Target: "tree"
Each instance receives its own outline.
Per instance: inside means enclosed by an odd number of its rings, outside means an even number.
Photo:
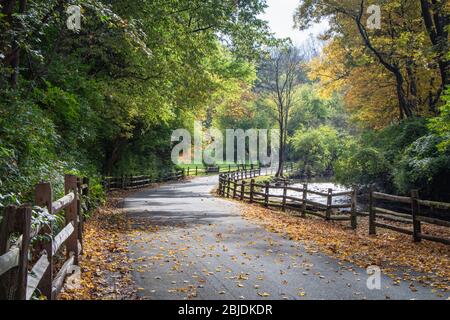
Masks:
[[[270,42],[267,24],[258,17],[265,7],[264,0],[239,1],[199,0],[150,1],[106,0],[0,0],[0,124],[0,171],[2,175],[1,191],[13,190],[22,191],[34,182],[56,177],[66,170],[78,170],[86,175],[144,173],[170,167],[170,134],[174,128],[190,128],[195,118],[203,118],[208,106],[236,102],[242,92],[249,93],[255,72],[254,61],[262,46]],[[81,31],[75,32],[66,28],[67,6],[77,4],[82,7]],[[22,128],[20,136],[14,128]]]
[[[285,153],[288,136],[288,123],[290,111],[295,102],[295,89],[302,81],[302,69],[303,57],[298,49],[289,45],[288,47],[276,47],[271,49],[270,56],[263,62],[259,72],[259,78],[261,82],[260,86],[270,98],[276,107],[277,123],[280,131],[279,144],[280,149],[276,177],[283,177],[283,166],[286,154]]]
[[[450,62],[448,58],[449,44],[448,36],[449,36],[450,15],[449,4],[447,0],[435,0],[431,1],[427,0],[420,0],[421,6],[421,10],[424,24],[432,44],[435,55],[435,60],[438,64],[441,77],[441,82],[440,93],[442,93],[445,88],[450,85]]]
[[[450,149],[450,87],[444,92],[443,99],[445,103],[440,109],[440,113],[438,117],[431,118],[429,121],[429,129],[434,133],[441,137],[442,139],[437,148],[443,153]]]
[[[10,69],[10,73],[9,82],[12,87],[16,87],[18,81],[20,58],[20,41],[18,38],[20,34],[13,33],[8,42],[0,44],[1,51],[5,53],[0,56],[3,60],[4,65]],[[4,20],[1,27],[8,26],[10,30],[18,30],[24,26],[18,17],[24,14],[26,9],[27,4],[27,0],[19,0],[18,9],[17,6],[16,0],[3,0],[0,2],[1,12]],[[7,32],[7,28],[1,28],[1,32]]]
[[[303,29],[308,27],[312,21],[317,21],[329,16],[331,23],[330,38],[333,33],[333,41],[343,47],[347,58],[344,71],[341,75],[345,77],[349,75],[352,68],[358,68],[364,65],[368,67],[377,65],[381,69],[377,70],[391,85],[397,101],[399,119],[410,117],[427,112],[436,113],[446,76],[442,76],[442,81],[435,78],[435,71],[444,70],[445,64],[442,52],[446,52],[448,46],[444,31],[448,26],[448,7],[443,5],[444,1],[435,1],[435,5],[422,10],[424,16],[428,16],[432,13],[435,17],[435,27],[425,27],[421,13],[421,2],[405,0],[383,1],[382,6],[383,24],[381,30],[369,30],[366,26],[366,22],[369,16],[367,12],[368,5],[376,2],[361,0],[342,1],[330,0],[309,0],[301,2],[296,15],[296,20],[299,27]],[[437,29],[441,30],[439,45],[433,45],[426,33]],[[438,12],[442,8],[442,13]]]
[[[340,148],[341,144],[339,140],[344,140],[344,138],[339,136],[338,132],[335,128],[325,125],[313,129],[303,130],[297,130],[291,140],[292,145],[297,159],[300,159],[301,168],[304,168],[307,172],[306,168],[310,168],[315,172],[319,174],[332,173],[333,169],[333,162],[339,158],[340,154]]]

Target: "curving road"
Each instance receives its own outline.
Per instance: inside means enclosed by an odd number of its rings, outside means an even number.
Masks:
[[[133,260],[133,275],[140,296],[145,299],[436,299],[430,288],[415,284],[417,292],[412,292],[409,288],[409,283],[403,282],[399,285],[395,286],[390,278],[382,275],[381,290],[369,290],[366,286],[366,270],[321,254],[308,254],[300,243],[289,240],[280,235],[271,233],[259,226],[243,219],[240,215],[239,204],[215,197],[210,193],[217,183],[217,176],[196,178],[189,181],[166,184],[154,189],[142,190],[125,199],[124,206],[135,230],[130,238],[130,256]]]

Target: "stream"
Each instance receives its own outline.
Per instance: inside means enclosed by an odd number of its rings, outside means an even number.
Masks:
[[[308,182],[303,180],[294,180],[293,179],[294,183],[289,185],[290,187],[297,188],[303,188],[304,183],[308,184],[308,190],[318,191],[320,192],[327,193],[328,189],[332,189],[333,193],[337,193],[344,192],[352,190],[336,183],[330,181],[320,180],[313,180]],[[351,196],[337,196],[332,198],[332,204],[347,204],[351,202]],[[327,197],[308,193],[307,199],[318,203],[327,204]],[[302,199],[302,193],[290,190],[288,190],[286,195]],[[276,189],[272,191],[276,195],[282,195],[283,191],[280,189]],[[351,209],[341,209],[341,211],[348,211]]]

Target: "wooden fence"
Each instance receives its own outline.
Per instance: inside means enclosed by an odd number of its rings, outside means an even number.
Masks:
[[[32,208],[28,205],[19,207],[9,206],[5,209],[0,229],[0,299],[29,300],[37,289],[49,300],[56,299],[62,288],[66,277],[74,266],[79,264],[79,256],[82,252],[83,216],[82,201],[89,193],[89,178],[81,179],[73,175],[65,175],[65,196],[53,202],[52,187],[50,183],[42,183],[35,186],[35,206],[39,207],[50,217],[64,211],[65,225],[63,229],[55,235],[53,231],[51,220],[44,224],[38,225],[32,224]],[[65,247],[65,260],[61,267],[54,257]],[[11,235],[20,235],[15,243],[11,245]],[[53,274],[59,266],[56,275]]]
[[[350,221],[352,229],[357,229],[357,216],[362,215],[369,215],[369,234],[374,235],[377,227],[411,235],[416,243],[424,239],[450,245],[450,239],[440,237],[428,234],[422,233],[422,224],[425,223],[437,226],[450,227],[450,222],[427,216],[423,213],[422,209],[443,210],[450,211],[450,204],[420,199],[418,191],[413,190],[410,197],[398,196],[381,193],[370,190],[369,195],[369,214],[357,212],[357,191],[335,192],[329,188],[327,193],[308,189],[308,185],[304,184],[302,188],[290,187],[286,183],[274,185],[268,183],[262,184],[256,183],[254,178],[264,175],[264,169],[244,170],[220,174],[218,192],[220,196],[230,198],[262,204],[266,207],[275,207],[280,208],[284,211],[288,209],[301,212],[301,216],[312,215],[331,221]],[[376,200],[381,200],[395,204],[401,204],[410,206],[410,213],[401,213],[376,206]],[[333,204],[333,198],[347,196],[350,202],[342,204]],[[322,203],[308,199],[308,195],[320,196],[326,199],[326,203]],[[396,225],[386,224],[387,221],[412,225],[410,229]],[[339,215],[335,215],[334,210],[347,209],[349,211],[342,211]],[[289,191],[302,195],[296,196],[289,195]],[[265,175],[273,174],[266,169]],[[377,218],[382,219],[383,222],[377,221]],[[248,184],[247,179],[251,179]]]
[[[432,209],[450,210],[450,204],[419,199],[419,194],[417,190],[413,190],[410,197],[398,196],[375,192],[371,189],[369,193],[369,234],[375,235],[377,227],[387,229],[406,234],[412,235],[415,242],[419,242],[423,239],[443,243],[449,245],[450,239],[447,239],[422,233],[422,223],[446,227],[450,227],[450,222],[426,216],[420,210],[425,208]],[[402,213],[382,208],[376,205],[376,200],[381,200],[395,204],[409,205],[411,209],[409,213]],[[377,221],[378,217],[385,221],[398,222],[408,225],[412,225],[412,228],[408,229],[399,226]]]
[[[186,176],[196,176],[204,174],[216,174],[225,172],[229,172],[243,170],[248,169],[246,168],[254,169],[254,165],[249,165],[241,164],[243,165],[236,164],[234,165],[210,166],[208,167],[201,166],[189,167],[185,168],[185,172]]]
[[[243,164],[235,164],[233,165],[227,165],[208,167],[198,167],[200,166],[186,168],[185,171],[186,176],[197,176],[203,174],[226,173],[236,172],[239,171],[252,170],[256,169],[261,168],[266,171],[274,170],[270,167],[264,168],[258,165],[249,164],[251,165]],[[291,172],[293,171],[293,163],[285,165],[285,169]]]
[[[185,170],[178,170],[180,171],[167,172],[160,175],[156,177],[148,175],[137,176],[127,175],[119,177],[106,177],[103,179],[105,187],[105,189],[109,191],[121,189],[125,190],[132,189],[143,188],[148,186],[154,183],[164,182],[172,180],[182,180],[185,176]]]
[[[357,228],[356,190],[345,192],[334,193],[332,189],[328,189],[327,193],[312,190],[308,189],[308,185],[304,184],[302,188],[296,188],[288,186],[287,183],[281,185],[261,184],[256,183],[253,178],[264,175],[264,170],[260,169],[239,171],[220,175],[218,192],[220,196],[256,203],[262,204],[266,207],[276,207],[280,208],[284,211],[287,209],[300,212],[303,217],[309,214],[328,220],[341,221],[350,221],[353,229]],[[349,203],[345,204],[333,204],[333,197],[349,196]],[[326,198],[326,204],[313,201],[307,198],[312,194]],[[332,213],[337,209],[349,209],[349,212],[343,212],[338,215]],[[297,197],[288,195],[288,191],[300,193],[303,196]],[[245,182],[246,179],[251,179],[250,183]],[[270,193],[274,190],[278,190],[278,193]],[[266,170],[266,175],[273,174]]]

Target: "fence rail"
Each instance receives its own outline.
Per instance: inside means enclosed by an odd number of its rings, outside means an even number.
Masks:
[[[103,179],[105,187],[105,189],[109,191],[122,189],[124,190],[142,188],[149,186],[153,183],[164,182],[172,180],[182,180],[185,176],[185,170],[177,170],[179,171],[167,172],[157,177],[147,175],[141,176],[137,176],[127,175],[119,177],[106,177]]]
[[[226,173],[254,170],[261,168],[263,171],[272,172],[273,174],[273,168],[269,167],[262,167],[258,165],[250,164],[235,164],[233,165],[226,165],[216,166],[204,167],[202,166],[188,167],[184,169],[186,176],[197,176],[203,174]],[[284,167],[288,168],[291,173],[294,169],[293,163],[288,164]]]
[[[282,185],[276,185],[256,183],[253,178],[263,175],[261,169],[230,172],[219,176],[218,194],[223,197],[258,203],[267,207],[278,207],[284,211],[288,209],[300,212],[303,217],[308,214],[332,221],[350,221],[352,229],[357,229],[358,216],[369,216],[369,234],[376,235],[376,228],[383,228],[413,236],[414,242],[419,242],[424,239],[450,245],[450,239],[422,233],[422,222],[437,226],[450,227],[450,222],[444,220],[426,216],[421,213],[421,208],[427,208],[445,210],[450,210],[450,204],[439,202],[419,199],[418,190],[411,191],[411,197],[399,196],[376,192],[371,189],[369,193],[369,213],[357,212],[357,190],[338,192],[329,189],[327,193],[308,189],[308,185],[304,184],[302,188],[291,187],[286,184]],[[376,200],[411,206],[411,213],[398,212],[376,206]],[[349,203],[341,204],[333,204],[333,197],[349,196]],[[321,203],[307,199],[310,194],[326,198],[326,203]],[[404,226],[387,224],[388,221],[413,226],[408,229]],[[350,209],[336,216],[332,213],[337,209]],[[287,191],[293,191],[302,194],[302,197],[289,195]],[[282,190],[282,195],[271,193],[271,190]],[[245,179],[251,179],[249,184]],[[384,220],[379,222],[377,218]]]
[[[450,245],[450,239],[422,233],[422,223],[427,223],[433,225],[445,227],[450,227],[450,222],[443,220],[426,216],[422,214],[421,209],[426,208],[446,210],[450,210],[450,203],[444,203],[419,199],[419,192],[412,189],[410,197],[396,196],[375,192],[371,189],[369,192],[369,234],[375,235],[377,227],[391,230],[413,236],[414,242],[419,242],[423,239]],[[396,204],[407,204],[411,206],[410,213],[404,213],[386,209],[377,206],[377,200],[381,200]],[[410,228],[379,222],[377,218],[383,219],[385,221],[402,223],[410,226]]]
[[[35,205],[41,208],[47,215],[51,216],[64,211],[65,225],[59,233],[54,234],[51,219],[44,225],[32,226],[32,208],[28,205],[18,207],[9,205],[5,210],[0,228],[0,299],[6,299],[29,300],[37,289],[49,300],[56,299],[62,288],[66,277],[79,262],[79,256],[82,252],[83,214],[82,204],[83,198],[89,195],[89,178],[82,179],[72,175],[65,175],[65,196],[53,202],[53,191],[50,183],[42,183],[35,186]],[[56,265],[54,257],[64,247],[66,259],[54,278],[53,274]],[[10,237],[15,234],[20,234],[19,238],[12,245]],[[39,238],[33,244],[31,240],[38,234]]]
[[[251,203],[258,203],[268,207],[279,207],[284,211],[288,209],[300,212],[303,217],[309,214],[328,220],[341,221],[350,221],[352,228],[356,229],[357,225],[356,194],[356,190],[344,192],[333,193],[333,189],[329,189],[327,193],[312,190],[308,189],[308,185],[304,183],[303,188],[297,188],[289,187],[286,182],[281,185],[262,184],[256,183],[253,178],[264,175],[264,170],[260,168],[259,169],[235,171],[220,175],[218,191],[219,195],[224,197],[243,200],[247,200]],[[333,204],[333,197],[338,196],[349,196],[349,203],[345,204]],[[326,198],[326,204],[313,201],[308,198],[309,193]],[[345,212],[339,215],[333,215],[334,209],[350,209],[349,212]],[[301,197],[287,195],[289,190],[303,194]],[[283,195],[271,193],[271,190],[281,190]],[[250,183],[246,183],[245,179],[251,179]],[[273,172],[266,171],[266,175],[272,174]],[[325,210],[325,213],[320,212],[319,210]],[[284,169],[288,171],[289,167]]]

